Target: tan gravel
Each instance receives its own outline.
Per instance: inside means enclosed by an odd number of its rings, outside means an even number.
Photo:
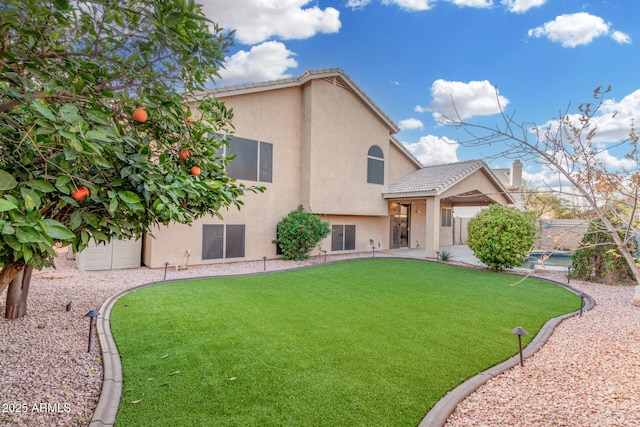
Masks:
[[[571,281],[572,286],[592,296],[596,302],[596,307],[579,317],[572,317],[561,323],[544,346],[532,357],[526,360],[523,368],[517,366],[492,379],[459,404],[447,422],[446,427],[476,426],[573,426],[577,427],[594,426],[640,426],[640,309],[631,305],[634,288],[611,286]]]
[[[490,381],[460,404],[446,426],[640,426],[640,309],[630,306],[633,288],[571,282],[574,286],[595,297],[597,307],[580,317],[564,320],[541,350],[525,362],[525,368],[516,367]],[[48,269],[33,275],[27,316],[14,321],[0,319],[0,426],[64,426],[87,425],[99,397],[103,374],[98,341],[94,333],[91,352],[87,352],[89,320],[83,315],[93,309],[98,309],[108,297],[133,286],[163,279],[164,271],[145,268],[115,271],[85,272],[77,270],[73,262],[62,257],[57,260],[57,270]],[[263,272],[264,264],[260,261],[193,267],[181,271],[167,270],[167,279]],[[305,262],[267,261],[267,270],[272,271],[324,262],[321,255]],[[328,256],[328,261],[369,255],[355,254],[339,257]],[[4,312],[4,293],[0,298],[0,311]],[[68,313],[65,308],[70,301],[73,307]]]

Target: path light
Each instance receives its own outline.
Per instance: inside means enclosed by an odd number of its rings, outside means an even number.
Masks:
[[[263,257],[263,271],[266,271],[266,266],[267,256],[263,256],[262,259]]]
[[[376,247],[372,246],[372,258],[375,258],[375,248]]]
[[[327,252],[326,250],[322,250],[322,251],[324,254],[324,263],[326,263],[327,259]]]
[[[89,318],[89,327],[88,348],[88,352],[92,351],[91,350],[91,345],[93,326],[93,318],[97,317],[100,313],[96,310],[92,310],[84,315]]]
[[[579,296],[581,300],[580,307],[580,312],[579,317],[582,317],[583,309],[585,305],[584,299],[587,295],[585,293],[581,292],[577,295]]]
[[[524,335],[528,335],[527,331],[520,327],[517,327],[511,331],[512,333],[517,335],[518,336],[519,348],[520,362],[520,366],[523,367],[523,359],[522,340],[522,336]]]
[[[572,267],[572,265],[568,265],[567,268],[567,283],[570,283],[570,278]]]
[[[440,252],[438,251],[436,251],[436,261],[438,261],[439,263],[440,257]]]
[[[164,265],[165,269],[164,272],[164,276],[163,280],[166,280],[167,271],[168,265],[169,267],[169,262],[165,262]]]

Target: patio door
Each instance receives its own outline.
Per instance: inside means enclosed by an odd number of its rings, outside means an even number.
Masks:
[[[406,247],[410,247],[409,243],[410,241],[410,224],[411,204],[390,203],[390,248],[394,249]]]

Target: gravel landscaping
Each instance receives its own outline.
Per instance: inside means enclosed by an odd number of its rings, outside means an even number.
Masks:
[[[571,285],[591,295],[596,301],[596,307],[582,316],[565,320],[556,330],[547,344],[521,367],[514,368],[488,382],[462,402],[447,422],[447,426],[640,426],[640,309],[632,307],[633,288],[591,284],[572,281]],[[163,279],[164,271],[145,268],[115,271],[84,272],[77,269],[74,262],[62,256],[57,260],[57,268],[33,273],[27,316],[14,321],[0,320],[0,406],[0,425],[23,426],[60,426],[87,425],[98,400],[102,384],[102,366],[99,345],[94,331],[91,351],[87,352],[89,321],[84,315],[91,310],[98,310],[107,297],[137,285]],[[264,264],[260,261],[192,267],[181,271],[167,270],[167,279],[263,272]],[[268,272],[324,262],[323,256],[301,262],[268,260],[266,266]],[[328,256],[328,261],[369,255],[356,254],[338,257]],[[0,310],[4,313],[4,293],[0,298]]]

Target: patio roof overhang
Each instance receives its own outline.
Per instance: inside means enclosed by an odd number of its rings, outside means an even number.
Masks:
[[[450,196],[441,199],[441,203],[452,206],[487,206],[498,202],[492,198],[488,195],[476,190],[468,192]]]

